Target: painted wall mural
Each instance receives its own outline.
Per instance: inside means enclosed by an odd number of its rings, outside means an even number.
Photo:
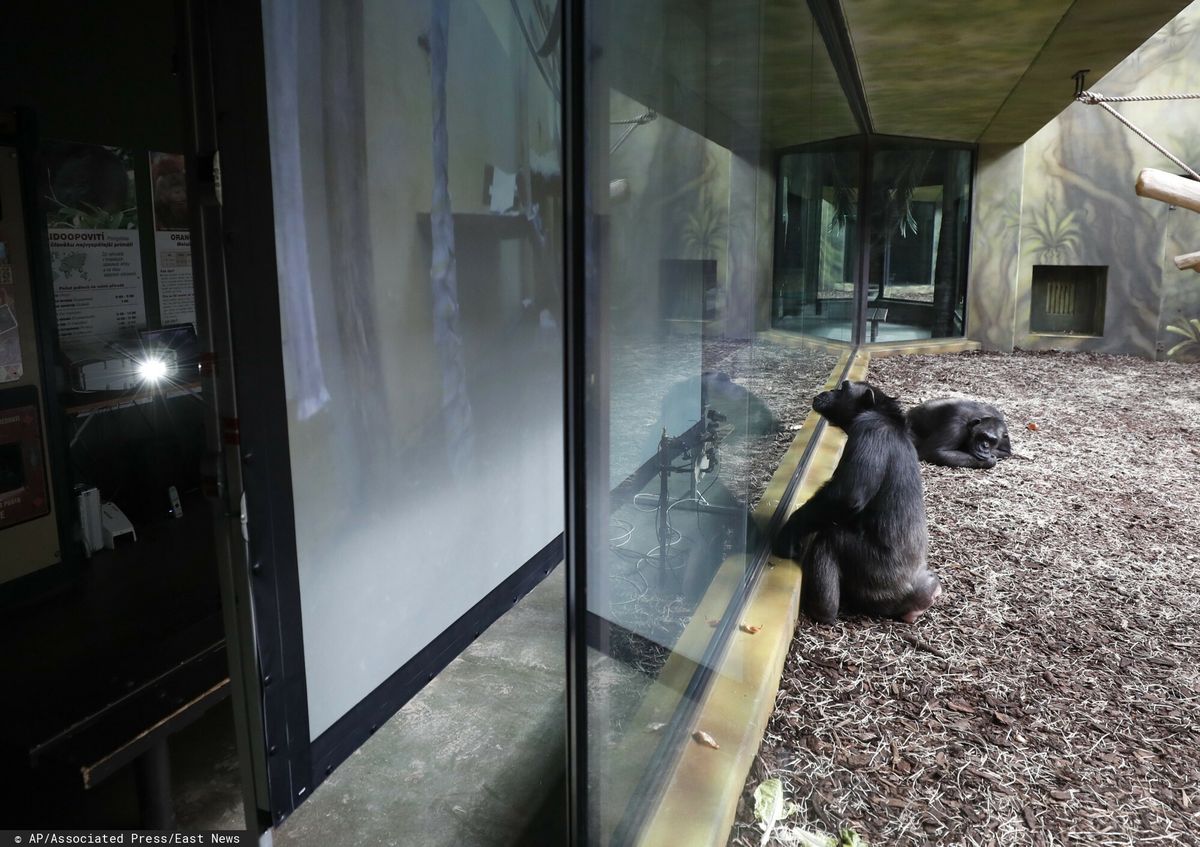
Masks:
[[[1179,168],[1099,108],[1074,103],[1020,148],[981,148],[979,161],[970,293],[970,336],[991,349],[1054,349],[1087,350],[1183,360],[1200,358],[1200,308],[1200,275],[1176,270],[1171,257],[1200,249],[1200,215],[1135,196],[1134,187],[1138,171],[1147,166],[1176,172]],[[1090,89],[1112,96],[1200,91],[1200,64],[1195,53],[1195,37],[1200,34],[1200,2],[1195,2],[1101,80],[1089,83]],[[1034,314],[1045,315],[1052,284],[1035,287],[1034,276],[1065,280],[1073,273],[1054,269],[1073,266],[1103,268],[1102,326],[1070,331],[1042,332]],[[1117,104],[1117,109],[1190,164],[1200,164],[1200,101]]]
[[[975,207],[973,212],[967,305],[967,335],[988,349],[1011,352],[1014,346],[1016,286],[1018,269],[1024,147],[983,145],[978,151],[975,181]]]

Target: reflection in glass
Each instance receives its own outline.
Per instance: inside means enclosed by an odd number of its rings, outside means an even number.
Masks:
[[[588,4],[591,31],[600,41],[589,52],[588,156],[586,172],[592,199],[587,359],[589,432],[604,434],[586,452],[588,521],[587,588],[590,660],[587,671],[588,817],[592,844],[624,843],[655,799],[692,729],[680,735],[695,700],[683,695],[703,671],[728,672],[714,641],[736,624],[735,597],[754,571],[774,504],[762,504],[763,493],[838,356],[771,333],[775,184],[772,148],[797,143],[819,123],[791,110],[771,136],[764,128],[763,76],[773,72],[761,54],[765,37],[761,3],[677,4],[673,3]],[[810,70],[812,21],[801,4],[773,23],[782,31],[805,33],[803,68]],[[775,60],[795,63],[798,52],[781,44]],[[811,90],[788,92],[789,102],[811,103]],[[828,99],[831,72],[821,75],[821,98]],[[831,300],[840,292],[832,281],[826,292]]]
[[[532,51],[510,4],[497,2],[411,3],[392,0],[265,2],[264,31],[269,87],[269,120],[291,459],[310,733],[318,736],[558,535],[563,525],[562,449],[560,108],[551,81],[557,79],[556,54]],[[481,540],[464,550],[460,538]]]
[[[781,156],[777,186],[775,279],[772,321],[778,328],[839,341],[900,341],[927,338],[963,336],[972,151],[941,144],[873,137],[841,139],[807,146]],[[860,307],[855,294],[865,285],[866,302]],[[863,145],[868,143],[867,174],[863,174]],[[867,251],[866,278],[863,282],[863,252]],[[859,220],[865,199],[865,223]],[[865,198],[859,197],[869,180]]]
[[[859,198],[861,146],[851,141],[806,152],[787,155],[781,158],[778,187],[777,258],[775,282],[774,326],[836,340],[851,342],[855,310],[855,287],[859,271]]]
[[[915,145],[876,150],[871,163],[869,311],[874,310],[868,341],[891,341],[962,336],[964,328],[967,230],[970,200],[970,150],[945,147],[924,147]]]

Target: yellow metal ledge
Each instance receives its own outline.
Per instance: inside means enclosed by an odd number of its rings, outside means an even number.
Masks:
[[[948,338],[946,339],[917,339],[904,341],[873,343],[862,348],[875,358],[897,355],[914,355],[963,352],[983,349],[980,342],[964,338]],[[770,329],[761,333],[762,337],[782,346],[814,349],[829,352],[842,352],[851,350],[853,346],[848,342],[839,341],[780,330]]]
[[[737,633],[702,705],[694,729],[709,733],[720,746],[719,750],[691,742],[683,752],[660,802],[638,844],[672,846],[726,845],[741,792],[774,705],[798,613],[801,571],[792,561],[771,559],[743,613],[743,623],[762,626],[758,634]],[[846,438],[840,431],[825,427],[788,511],[807,500],[832,475]],[[764,520],[773,512],[811,437],[818,416],[812,413],[773,477],[754,518]],[[660,680],[678,693],[694,668],[692,661],[676,660],[678,652],[668,663]],[[704,612],[698,612],[679,642],[711,638]],[[849,379],[864,379],[870,355],[861,351],[851,364]],[[838,381],[844,357],[827,384],[829,388]],[[723,565],[710,593],[728,576]],[[648,717],[654,706],[647,702],[647,719],[665,719]],[[740,569],[742,561],[726,563]]]
[[[920,339],[909,341],[878,343],[871,344],[868,351],[872,357],[879,358],[897,355],[914,355],[954,353],[979,350],[983,347],[980,342],[962,338],[951,339]]]
[[[847,353],[853,350],[853,345],[849,342],[836,340],[789,331],[774,329],[768,329],[760,333],[760,337],[785,347],[805,348],[840,353]]]

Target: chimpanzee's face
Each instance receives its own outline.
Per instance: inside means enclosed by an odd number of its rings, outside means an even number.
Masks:
[[[845,379],[838,388],[820,393],[813,399],[812,408],[836,426],[845,429],[861,411],[871,408],[876,404],[874,390],[866,383],[861,382],[853,383]]]
[[[969,439],[969,449],[972,455],[981,460],[993,460],[997,458],[996,449],[1004,433],[1004,425],[998,418],[985,418],[968,421]]]

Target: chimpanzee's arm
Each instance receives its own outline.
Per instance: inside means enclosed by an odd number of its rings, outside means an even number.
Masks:
[[[1001,439],[995,451],[998,457],[1002,459],[1012,457],[1012,450],[1009,435],[1006,430],[1005,433]]]
[[[996,463],[996,459],[982,460],[969,453],[956,448],[944,447],[933,444],[926,444],[920,451],[920,457],[929,463],[952,467],[965,468],[979,468],[988,469],[994,467]]]
[[[920,459],[933,464],[962,468],[992,468],[996,463],[994,459],[989,461],[981,460],[963,448],[966,444],[970,435],[968,424],[969,412],[959,411],[952,416],[944,418],[936,428],[919,444],[918,451]]]
[[[889,463],[889,456],[885,433],[868,430],[851,434],[841,459],[831,479],[811,498],[792,514],[773,544],[773,550],[777,556],[794,557],[801,541],[807,536],[832,525],[848,523],[867,506],[879,490]]]

